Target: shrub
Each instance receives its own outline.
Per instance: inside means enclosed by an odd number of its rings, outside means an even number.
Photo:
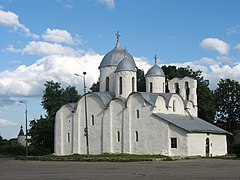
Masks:
[[[231,147],[233,148],[233,154],[234,152],[239,159],[240,157],[240,144],[235,144]]]
[[[20,145],[6,145],[8,144],[0,146],[0,154],[4,154],[19,155],[24,155],[25,153],[25,147]]]

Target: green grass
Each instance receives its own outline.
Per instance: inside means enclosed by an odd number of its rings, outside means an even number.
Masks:
[[[226,154],[228,155],[214,157],[213,158],[221,159],[232,160],[240,160],[240,158],[239,158],[234,154]]]
[[[166,156],[160,155],[146,155],[126,154],[107,154],[93,155],[89,155],[89,157],[86,155],[73,154],[75,155],[61,156],[50,155],[46,156],[32,156],[26,157],[22,156],[16,158],[18,159],[25,160],[31,160],[50,161],[79,161],[98,162],[126,162],[145,161],[157,161],[161,160],[168,161],[172,160],[172,158]]]
[[[12,157],[16,157],[16,155],[8,154],[0,154],[0,158],[7,158]]]

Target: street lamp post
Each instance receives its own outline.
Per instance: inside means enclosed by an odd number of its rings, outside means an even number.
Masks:
[[[28,138],[27,135],[28,137],[27,132],[27,122],[28,118],[27,113],[27,102],[23,101],[18,101],[21,103],[25,104],[25,128],[26,134],[25,141],[26,155],[27,157],[28,155]]]
[[[83,72],[83,75],[85,76],[79,75],[81,74],[77,74],[75,73],[74,75],[78,76],[83,78],[84,84],[84,90],[85,98],[84,96],[85,111],[85,124],[86,128],[85,126],[84,130],[86,138],[86,143],[87,157],[89,157],[89,142],[88,129],[88,125],[87,112],[87,108],[86,93],[86,85],[85,78],[86,72]]]

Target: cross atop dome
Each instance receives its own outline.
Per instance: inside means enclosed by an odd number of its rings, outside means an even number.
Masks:
[[[157,64],[157,60],[158,58],[156,54],[155,54],[154,58],[155,62],[155,64]]]
[[[124,59],[126,56],[127,50],[126,45],[123,51],[124,51]]]
[[[117,38],[117,42],[119,42],[119,39],[121,35],[120,34],[118,30],[116,34],[115,34]]]

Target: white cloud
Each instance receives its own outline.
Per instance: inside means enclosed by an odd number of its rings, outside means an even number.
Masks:
[[[101,3],[107,6],[108,8],[113,9],[115,7],[115,3],[114,0],[97,0],[97,2]]]
[[[87,72],[86,79],[88,88],[91,87],[92,83],[97,81],[99,76],[99,72],[98,67],[103,56],[93,53],[88,53],[83,56],[79,57],[75,56],[66,56],[54,55],[48,56],[38,60],[37,62],[29,66],[21,65],[16,70],[12,71],[4,71],[0,73],[0,86],[1,88],[0,95],[19,96],[41,96],[43,91],[45,82],[51,80],[62,83],[63,86],[69,86],[67,85],[76,86],[79,90],[83,89],[82,83],[83,83],[82,79],[74,75],[74,73],[81,73],[85,70]]]
[[[6,50],[11,52],[22,53],[24,54],[25,53],[33,55],[45,55],[43,56],[50,55],[71,55],[80,54],[81,52],[80,50],[76,50],[68,46],[62,46],[61,44],[44,42],[40,41],[31,41],[30,43],[26,45],[23,49],[15,49],[13,45],[9,45],[7,49]]]
[[[74,44],[80,44],[81,41],[78,37],[78,36],[74,38],[72,36],[69,32],[65,30],[55,29],[50,29],[48,28],[42,36],[45,41],[57,43],[62,43],[71,44],[69,45]]]
[[[4,11],[0,9],[0,26],[6,26],[11,28],[15,30],[21,29],[26,35],[31,37],[35,39],[39,38],[39,36],[30,32],[30,30],[24,25],[19,22],[19,18],[18,15],[17,15],[13,12],[8,11]]]
[[[13,126],[17,125],[17,123],[9,120],[1,119],[0,120],[0,127],[7,126]]]
[[[219,38],[207,38],[203,40],[200,44],[200,46],[206,49],[214,50],[219,52],[221,54],[228,54],[229,50],[229,45],[223,41],[218,39]]]

